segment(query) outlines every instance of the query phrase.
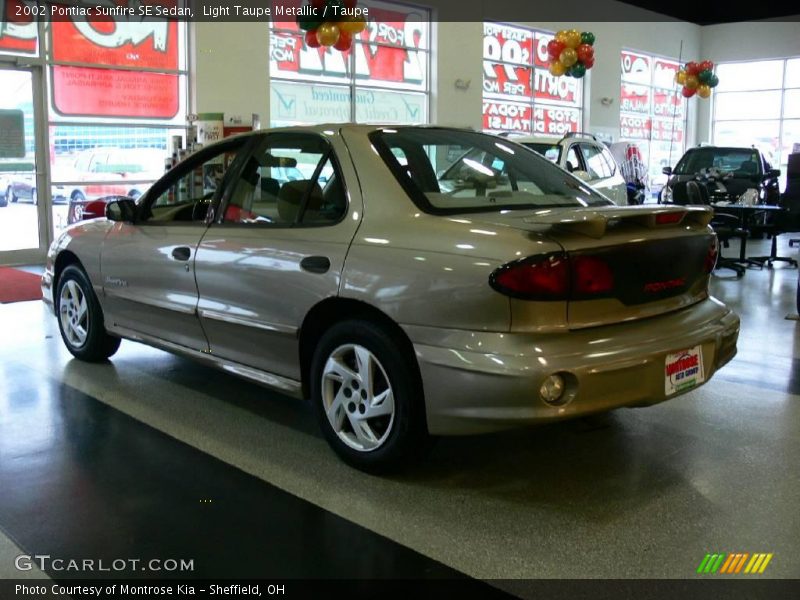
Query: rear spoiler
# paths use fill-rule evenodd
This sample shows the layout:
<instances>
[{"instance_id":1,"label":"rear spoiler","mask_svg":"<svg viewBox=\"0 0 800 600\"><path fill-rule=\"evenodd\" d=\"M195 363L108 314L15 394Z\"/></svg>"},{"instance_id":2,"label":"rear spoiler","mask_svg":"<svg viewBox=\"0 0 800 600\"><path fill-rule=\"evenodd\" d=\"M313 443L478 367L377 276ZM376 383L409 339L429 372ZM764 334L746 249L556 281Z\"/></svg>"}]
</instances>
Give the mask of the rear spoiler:
<instances>
[{"instance_id":1,"label":"rear spoiler","mask_svg":"<svg viewBox=\"0 0 800 600\"><path fill-rule=\"evenodd\" d=\"M655 228L680 225L684 222L706 227L713 218L713 208L701 206L661 206L655 207L631 206L573 210L566 214L560 211L555 213L543 210L541 214L523 219L525 223L550 225L555 228L588 236L594 238L602 238L609 226L623 221L635 223L648 228Z\"/></svg>"}]
</instances>

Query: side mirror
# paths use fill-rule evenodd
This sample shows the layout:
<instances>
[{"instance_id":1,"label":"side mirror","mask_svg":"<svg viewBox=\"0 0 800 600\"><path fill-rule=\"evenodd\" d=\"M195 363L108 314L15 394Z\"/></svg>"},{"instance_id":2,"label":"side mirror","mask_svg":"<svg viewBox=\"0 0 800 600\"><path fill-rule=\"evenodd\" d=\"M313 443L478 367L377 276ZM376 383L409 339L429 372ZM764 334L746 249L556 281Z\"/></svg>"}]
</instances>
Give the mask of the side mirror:
<instances>
[{"instance_id":1,"label":"side mirror","mask_svg":"<svg viewBox=\"0 0 800 600\"><path fill-rule=\"evenodd\" d=\"M572 172L572 175L581 180L585 182L590 182L592 178L588 172L583 170L576 170Z\"/></svg>"},{"instance_id":2,"label":"side mirror","mask_svg":"<svg viewBox=\"0 0 800 600\"><path fill-rule=\"evenodd\" d=\"M771 169L765 174L764 179L777 179L781 174L781 170L779 169L773 169L775 168Z\"/></svg>"},{"instance_id":3,"label":"side mirror","mask_svg":"<svg viewBox=\"0 0 800 600\"><path fill-rule=\"evenodd\" d=\"M666 166L662 168L662 173L666 175L671 176L673 171L672 168L673 167Z\"/></svg>"},{"instance_id":4,"label":"side mirror","mask_svg":"<svg viewBox=\"0 0 800 600\"><path fill-rule=\"evenodd\" d=\"M109 202L106 206L105 213L106 218L111 221L120 222L130 222L134 221L136 213L136 203L131 199L120 199Z\"/></svg>"}]
</instances>

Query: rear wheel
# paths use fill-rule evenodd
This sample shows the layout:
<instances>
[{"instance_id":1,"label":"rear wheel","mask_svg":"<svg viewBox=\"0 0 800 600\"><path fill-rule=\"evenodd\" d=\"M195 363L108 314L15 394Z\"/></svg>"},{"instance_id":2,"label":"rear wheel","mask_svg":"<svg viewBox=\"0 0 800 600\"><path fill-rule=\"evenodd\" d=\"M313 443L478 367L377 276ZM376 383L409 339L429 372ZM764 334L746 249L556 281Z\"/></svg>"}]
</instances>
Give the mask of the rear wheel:
<instances>
[{"instance_id":1,"label":"rear wheel","mask_svg":"<svg viewBox=\"0 0 800 600\"><path fill-rule=\"evenodd\" d=\"M13 187L9 185L6 191L6 198L7 202L9 202L13 203L17 202L17 198L14 194Z\"/></svg>"},{"instance_id":2,"label":"rear wheel","mask_svg":"<svg viewBox=\"0 0 800 600\"><path fill-rule=\"evenodd\" d=\"M59 279L58 284L56 309L61 336L68 350L77 358L91 362L99 362L107 359L116 352L120 344L120 339L107 333L105 329L102 310L88 278L84 271L76 265L71 265L65 268Z\"/></svg>"},{"instance_id":3,"label":"rear wheel","mask_svg":"<svg viewBox=\"0 0 800 600\"><path fill-rule=\"evenodd\" d=\"M311 372L311 393L320 426L326 439L336 453L347 463L360 469L375 472L394 469L416 461L429 447L421 385L413 360L391 338L384 329L369 321L351 320L336 324L322 336L312 361Z\"/></svg>"},{"instance_id":4,"label":"rear wheel","mask_svg":"<svg viewBox=\"0 0 800 600\"><path fill-rule=\"evenodd\" d=\"M31 189L31 200L33 205L36 206L38 203L38 196L36 188Z\"/></svg>"}]
</instances>

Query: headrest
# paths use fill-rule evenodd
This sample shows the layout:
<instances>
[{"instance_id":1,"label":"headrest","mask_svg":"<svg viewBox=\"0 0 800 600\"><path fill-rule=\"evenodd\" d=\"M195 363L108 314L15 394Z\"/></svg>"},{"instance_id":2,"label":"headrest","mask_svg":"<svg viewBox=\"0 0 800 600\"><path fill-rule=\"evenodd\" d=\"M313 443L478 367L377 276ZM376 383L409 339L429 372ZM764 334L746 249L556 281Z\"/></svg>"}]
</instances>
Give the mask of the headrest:
<instances>
[{"instance_id":1,"label":"headrest","mask_svg":"<svg viewBox=\"0 0 800 600\"><path fill-rule=\"evenodd\" d=\"M312 184L311 180L297 180L285 183L280 189L277 202L278 214L281 220L285 222L294 222L300 209L304 195ZM319 210L323 200L322 188L314 182L311 192L307 208L309 210Z\"/></svg>"}]
</instances>

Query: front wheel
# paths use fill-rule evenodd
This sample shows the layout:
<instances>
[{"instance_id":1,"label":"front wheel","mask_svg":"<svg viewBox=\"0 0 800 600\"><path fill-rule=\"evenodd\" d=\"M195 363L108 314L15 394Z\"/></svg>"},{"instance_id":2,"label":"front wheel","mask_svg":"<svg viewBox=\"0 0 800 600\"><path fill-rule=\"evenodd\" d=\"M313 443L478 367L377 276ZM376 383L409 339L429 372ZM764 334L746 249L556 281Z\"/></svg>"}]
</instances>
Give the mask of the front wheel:
<instances>
[{"instance_id":1,"label":"front wheel","mask_svg":"<svg viewBox=\"0 0 800 600\"><path fill-rule=\"evenodd\" d=\"M326 439L335 452L351 466L370 472L387 471L414 462L428 449L429 441L425 419L422 387L413 357L396 345L384 329L368 321L350 320L335 325L322 336L312 360L311 373L311 395L320 426Z\"/></svg>"},{"instance_id":2,"label":"front wheel","mask_svg":"<svg viewBox=\"0 0 800 600\"><path fill-rule=\"evenodd\" d=\"M13 187L9 185L6 191L6 198L7 202L13 203L17 202L17 198L14 194Z\"/></svg>"},{"instance_id":3,"label":"front wheel","mask_svg":"<svg viewBox=\"0 0 800 600\"><path fill-rule=\"evenodd\" d=\"M102 310L88 278L84 271L74 264L65 268L58 281L56 309L61 336L70 353L77 358L90 362L99 362L107 359L116 352L120 344L120 339L107 333L105 329Z\"/></svg>"}]
</instances>

